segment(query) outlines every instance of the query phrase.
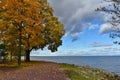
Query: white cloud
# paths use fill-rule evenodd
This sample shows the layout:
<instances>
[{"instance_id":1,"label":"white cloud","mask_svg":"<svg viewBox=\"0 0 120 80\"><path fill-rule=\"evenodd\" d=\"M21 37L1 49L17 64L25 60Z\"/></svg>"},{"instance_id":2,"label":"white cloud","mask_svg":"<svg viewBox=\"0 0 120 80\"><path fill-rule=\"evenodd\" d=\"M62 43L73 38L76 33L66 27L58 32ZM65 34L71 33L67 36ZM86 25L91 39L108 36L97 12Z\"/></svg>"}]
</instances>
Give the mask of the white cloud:
<instances>
[{"instance_id":1,"label":"white cloud","mask_svg":"<svg viewBox=\"0 0 120 80\"><path fill-rule=\"evenodd\" d=\"M115 26L113 26L113 25L109 23L104 23L106 24L102 24L100 27L100 33L103 34L109 33L112 32L116 32L120 31L120 24L119 24Z\"/></svg>"},{"instance_id":2,"label":"white cloud","mask_svg":"<svg viewBox=\"0 0 120 80\"><path fill-rule=\"evenodd\" d=\"M99 28L99 25L98 24L94 24L88 23L89 29L94 29Z\"/></svg>"},{"instance_id":3,"label":"white cloud","mask_svg":"<svg viewBox=\"0 0 120 80\"><path fill-rule=\"evenodd\" d=\"M95 42L91 44L90 45L90 46L95 47L108 47L114 45L110 43L103 43L99 42Z\"/></svg>"},{"instance_id":4,"label":"white cloud","mask_svg":"<svg viewBox=\"0 0 120 80\"><path fill-rule=\"evenodd\" d=\"M102 20L102 19L101 15L96 13L95 10L99 5L100 4L100 0L49 0L50 4L54 9L54 13L65 26L67 36L72 36L70 37L76 38L84 29L89 27L90 25L87 24L93 24L90 22L94 20L95 21ZM93 28L92 26L91 28ZM74 35L76 36L73 36Z\"/></svg>"},{"instance_id":5,"label":"white cloud","mask_svg":"<svg viewBox=\"0 0 120 80\"><path fill-rule=\"evenodd\" d=\"M48 50L42 50L44 51L40 50L34 51L31 52L31 56L99 56L103 55L101 56L108 55L106 56L115 55L120 55L120 47L118 46L103 46L99 47L94 47L83 49L74 49L64 50L60 50L56 52L52 53Z\"/></svg>"},{"instance_id":6,"label":"white cloud","mask_svg":"<svg viewBox=\"0 0 120 80\"><path fill-rule=\"evenodd\" d=\"M100 33L103 34L113 31L113 28L111 24L109 23L104 23L106 24L102 24L100 28Z\"/></svg>"},{"instance_id":7,"label":"white cloud","mask_svg":"<svg viewBox=\"0 0 120 80\"><path fill-rule=\"evenodd\" d=\"M96 12L95 9L99 8L101 6L107 6L107 5L112 3L108 2L104 2L103 0L49 0L50 4L54 9L54 13L65 26L66 32L65 36L70 36L74 39L72 40L76 40L79 34L80 35L83 31L83 30L87 28L92 29L94 29L98 27L98 25L100 28L100 33L103 34L113 31L114 27L109 23L106 23L107 21L111 20L111 14L101 14L100 12ZM97 21L100 22L100 21L105 23L99 26L99 23L98 24L96 23ZM93 21L94 23L91 22ZM120 28L120 25L119 26Z\"/></svg>"}]
</instances>

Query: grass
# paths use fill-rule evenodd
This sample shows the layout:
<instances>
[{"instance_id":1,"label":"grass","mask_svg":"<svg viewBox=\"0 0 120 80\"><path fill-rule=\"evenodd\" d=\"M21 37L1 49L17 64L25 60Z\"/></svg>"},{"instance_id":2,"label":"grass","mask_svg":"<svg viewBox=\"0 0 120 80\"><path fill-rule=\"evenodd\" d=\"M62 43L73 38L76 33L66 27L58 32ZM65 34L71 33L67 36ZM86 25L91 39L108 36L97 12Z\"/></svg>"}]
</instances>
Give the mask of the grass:
<instances>
[{"instance_id":1,"label":"grass","mask_svg":"<svg viewBox=\"0 0 120 80\"><path fill-rule=\"evenodd\" d=\"M70 79L71 80L120 80L120 76L117 75L113 73L109 73L108 71L98 69L89 67L90 66L78 66L67 64L60 64L61 69L65 71L65 73Z\"/></svg>"}]
</instances>

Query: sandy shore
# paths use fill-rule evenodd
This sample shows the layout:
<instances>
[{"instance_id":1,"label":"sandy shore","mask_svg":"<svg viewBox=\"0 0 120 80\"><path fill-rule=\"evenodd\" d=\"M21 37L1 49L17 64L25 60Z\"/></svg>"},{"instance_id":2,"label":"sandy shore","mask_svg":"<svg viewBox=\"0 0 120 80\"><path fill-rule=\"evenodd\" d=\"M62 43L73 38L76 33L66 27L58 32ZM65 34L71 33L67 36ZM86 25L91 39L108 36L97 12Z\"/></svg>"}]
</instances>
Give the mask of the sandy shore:
<instances>
[{"instance_id":1,"label":"sandy shore","mask_svg":"<svg viewBox=\"0 0 120 80\"><path fill-rule=\"evenodd\" d=\"M38 62L40 63L31 66L20 68L0 68L0 80L68 80L68 78L65 74L60 68L58 64L49 62Z\"/></svg>"}]
</instances>

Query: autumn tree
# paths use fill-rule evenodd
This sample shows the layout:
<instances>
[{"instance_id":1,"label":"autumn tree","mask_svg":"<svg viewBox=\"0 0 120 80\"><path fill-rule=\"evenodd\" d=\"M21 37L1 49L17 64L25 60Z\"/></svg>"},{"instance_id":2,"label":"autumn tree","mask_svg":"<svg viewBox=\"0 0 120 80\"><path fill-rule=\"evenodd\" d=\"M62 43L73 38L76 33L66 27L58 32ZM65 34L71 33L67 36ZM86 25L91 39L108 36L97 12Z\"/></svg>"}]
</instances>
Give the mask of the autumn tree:
<instances>
[{"instance_id":1,"label":"autumn tree","mask_svg":"<svg viewBox=\"0 0 120 80\"><path fill-rule=\"evenodd\" d=\"M120 24L120 0L102 0L105 2L102 2L107 4L108 5L104 5L96 9L96 11L99 11L103 13L107 14L107 18L109 15L109 19L106 21L109 22L111 25L112 23L113 29L111 30L114 30L110 33L110 37L114 39L117 38L118 39L114 41L115 44L120 44L120 40L119 42L118 38L120 38L120 26L119 28Z\"/></svg>"},{"instance_id":2,"label":"autumn tree","mask_svg":"<svg viewBox=\"0 0 120 80\"><path fill-rule=\"evenodd\" d=\"M21 48L22 48L26 51L25 56L26 54L26 61L30 61L30 53L34 48L34 50L41 49L41 50L45 47L49 47L47 48L53 52L58 50L57 49L62 43L61 37L63 36L65 31L64 30L63 24L60 23L56 17L54 17L53 12L53 10L49 5L47 1L48 0L1 0L0 5L0 35L1 33L0 40L2 41L6 44L10 46L10 45L14 45L19 48L19 57L20 55L21 57ZM20 57L19 58L19 60L21 61Z\"/></svg>"},{"instance_id":3,"label":"autumn tree","mask_svg":"<svg viewBox=\"0 0 120 80\"><path fill-rule=\"evenodd\" d=\"M3 64L5 62L7 54L6 52L5 45L1 43L0 44L0 56L2 60Z\"/></svg>"}]
</instances>

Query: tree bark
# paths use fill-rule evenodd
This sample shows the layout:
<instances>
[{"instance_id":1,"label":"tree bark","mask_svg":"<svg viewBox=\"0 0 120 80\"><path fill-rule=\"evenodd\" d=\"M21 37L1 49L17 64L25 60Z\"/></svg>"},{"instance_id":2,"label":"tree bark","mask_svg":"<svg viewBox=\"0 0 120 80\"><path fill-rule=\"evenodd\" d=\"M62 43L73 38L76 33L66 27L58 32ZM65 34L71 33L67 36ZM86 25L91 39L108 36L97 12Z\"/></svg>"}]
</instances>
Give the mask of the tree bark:
<instances>
[{"instance_id":1,"label":"tree bark","mask_svg":"<svg viewBox=\"0 0 120 80\"><path fill-rule=\"evenodd\" d=\"M10 60L12 63L12 50L10 54L11 58L10 56Z\"/></svg>"},{"instance_id":2,"label":"tree bark","mask_svg":"<svg viewBox=\"0 0 120 80\"><path fill-rule=\"evenodd\" d=\"M25 58L26 56L25 60L26 62L30 62L30 50L26 50L26 54Z\"/></svg>"},{"instance_id":3,"label":"tree bark","mask_svg":"<svg viewBox=\"0 0 120 80\"><path fill-rule=\"evenodd\" d=\"M20 67L21 63L21 47L22 41L21 43L22 36L21 31L21 27L19 25L19 33L20 31L19 36L19 49L18 60L18 64Z\"/></svg>"}]
</instances>

